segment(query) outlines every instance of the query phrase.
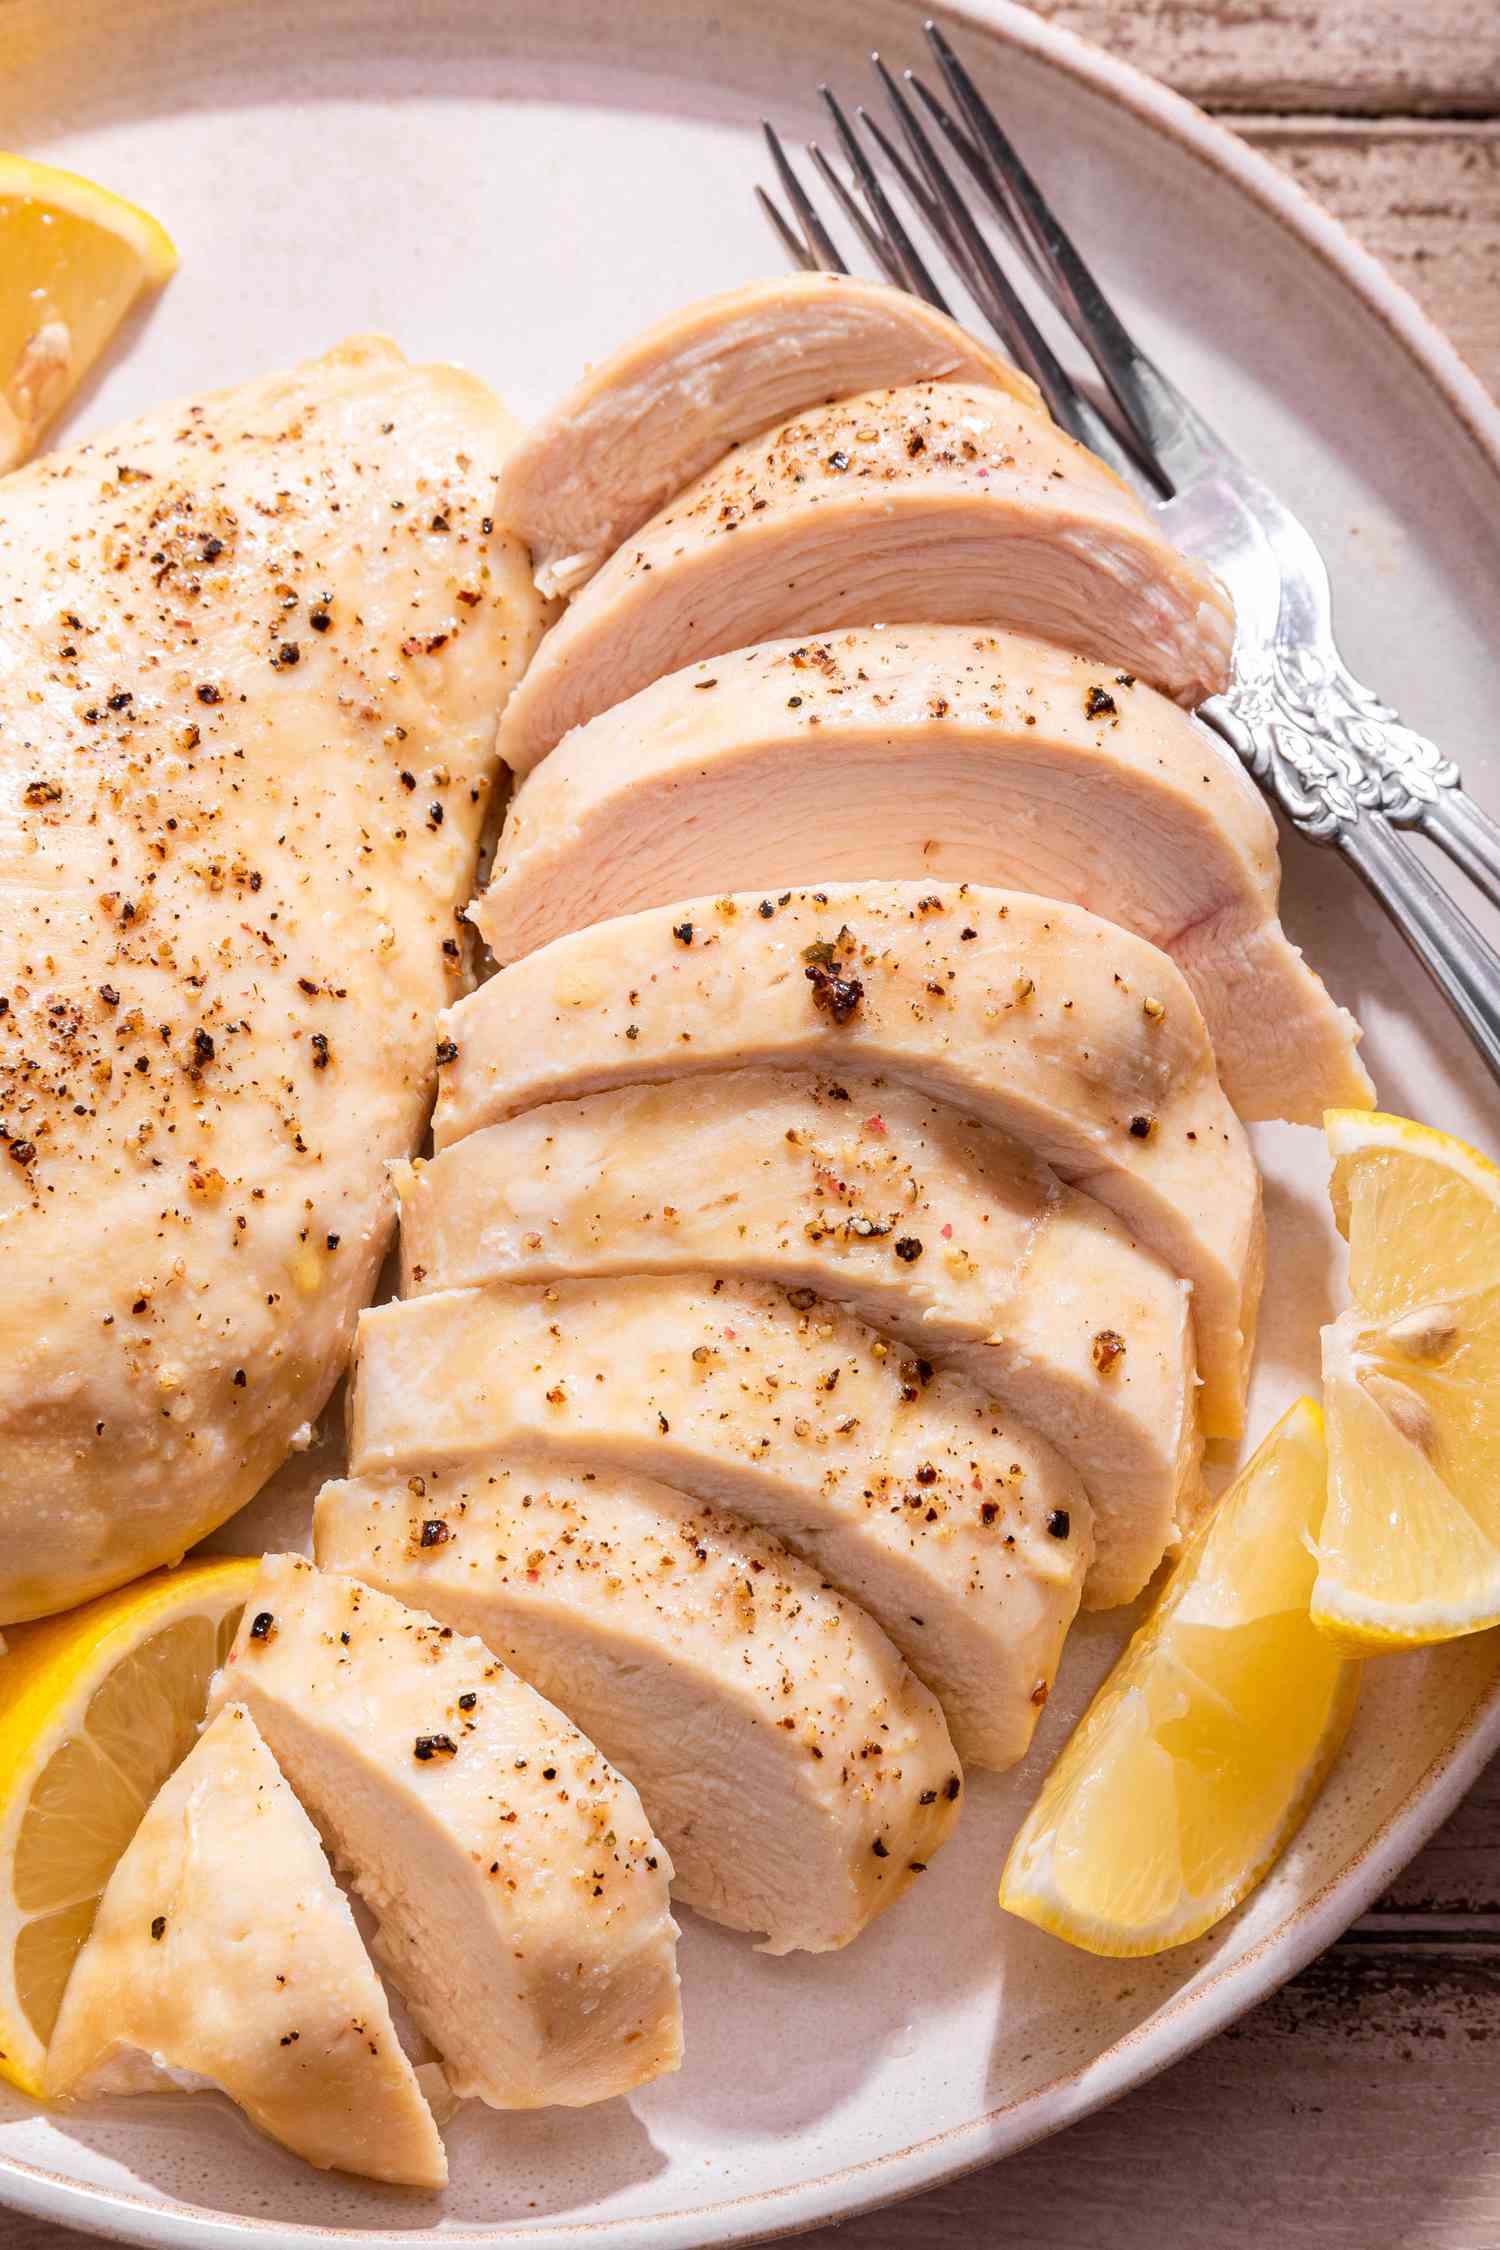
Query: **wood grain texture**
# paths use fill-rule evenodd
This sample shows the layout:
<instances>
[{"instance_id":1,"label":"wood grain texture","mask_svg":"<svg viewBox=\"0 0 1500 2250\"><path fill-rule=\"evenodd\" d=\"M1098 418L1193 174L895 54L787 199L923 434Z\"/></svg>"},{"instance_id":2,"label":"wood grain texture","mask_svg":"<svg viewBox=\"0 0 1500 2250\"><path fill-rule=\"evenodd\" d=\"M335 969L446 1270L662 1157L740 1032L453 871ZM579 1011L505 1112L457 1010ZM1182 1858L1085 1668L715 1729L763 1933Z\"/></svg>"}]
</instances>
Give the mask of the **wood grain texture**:
<instances>
[{"instance_id":1,"label":"wood grain texture","mask_svg":"<svg viewBox=\"0 0 1500 2250\"><path fill-rule=\"evenodd\" d=\"M1500 2240L1500 1760L1370 1915L1299 1978L1195 2057L1070 2132L981 2175L805 2239L811 2250L1222 2250L1497 2250ZM1033 0L1040 10L1219 110L1335 214L1404 281L1497 395L1500 388L1500 0ZM82 2250L83 2236L0 2214L0 2250Z\"/></svg>"},{"instance_id":2,"label":"wood grain texture","mask_svg":"<svg viewBox=\"0 0 1500 2250\"><path fill-rule=\"evenodd\" d=\"M1230 110L1460 116L1484 116L1500 109L1500 11L1491 0L1029 0L1035 11L1174 85L1207 108Z\"/></svg>"},{"instance_id":3,"label":"wood grain texture","mask_svg":"<svg viewBox=\"0 0 1500 2250\"><path fill-rule=\"evenodd\" d=\"M1287 170L1300 186L1339 217L1359 241L1386 264L1446 332L1493 394L1500 396L1500 119L1444 125L1408 119L1365 123L1334 118L1296 119L1261 117L1231 120L1251 142ZM1500 0L1486 0L1499 27Z\"/></svg>"}]
</instances>

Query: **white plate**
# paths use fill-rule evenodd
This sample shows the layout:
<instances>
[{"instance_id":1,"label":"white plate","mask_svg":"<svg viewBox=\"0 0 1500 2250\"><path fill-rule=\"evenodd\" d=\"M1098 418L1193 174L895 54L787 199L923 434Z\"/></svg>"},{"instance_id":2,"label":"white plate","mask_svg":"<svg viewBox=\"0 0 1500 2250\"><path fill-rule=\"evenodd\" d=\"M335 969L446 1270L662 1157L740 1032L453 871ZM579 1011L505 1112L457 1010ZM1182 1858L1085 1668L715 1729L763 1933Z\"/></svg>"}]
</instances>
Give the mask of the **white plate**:
<instances>
[{"instance_id":1,"label":"white plate","mask_svg":"<svg viewBox=\"0 0 1500 2250\"><path fill-rule=\"evenodd\" d=\"M0 9L0 140L97 174L162 215L185 253L171 291L74 417L75 428L319 351L348 330L386 328L416 354L466 359L527 412L549 400L585 360L680 301L777 268L751 201L759 112L814 130L808 92L825 76L858 91L868 46L916 60L918 15L901 0L664 0L8 0ZM1016 1813L1126 1629L1119 1617L1079 1630L1026 1770L976 1787L959 1837L920 1886L845 1956L771 1961L688 1915L683 1947L689 2061L679 2077L593 2112L500 2117L471 2106L451 2131L453 2187L432 2202L310 2173L264 2144L212 2098L46 2116L14 2096L0 2100L0 2197L33 2212L157 2245L327 2244L329 2228L408 2245L434 2240L659 2250L787 2232L925 2185L1056 2129L1182 2054L1299 1967L1366 1905L1450 1808L1500 1737L1500 1652L1492 1636L1429 1657L1374 1664L1352 1744L1292 1854L1244 1913L1209 1940L1152 1963L1096 1963L997 1913L992 1886ZM1151 348L1311 522L1333 567L1347 652L1357 668L1460 759L1479 796L1495 798L1493 634L1500 597L1500 423L1475 384L1402 294L1270 168L1168 94L998 0L951 9L965 47ZM1288 851L1288 924L1369 1027L1368 1053L1385 1102L1493 1142L1494 1093L1381 917L1331 857ZM1273 1255L1253 1428L1316 1373L1315 1333L1339 1283L1318 1135L1275 1127L1257 1135L1268 1173Z\"/></svg>"}]
</instances>

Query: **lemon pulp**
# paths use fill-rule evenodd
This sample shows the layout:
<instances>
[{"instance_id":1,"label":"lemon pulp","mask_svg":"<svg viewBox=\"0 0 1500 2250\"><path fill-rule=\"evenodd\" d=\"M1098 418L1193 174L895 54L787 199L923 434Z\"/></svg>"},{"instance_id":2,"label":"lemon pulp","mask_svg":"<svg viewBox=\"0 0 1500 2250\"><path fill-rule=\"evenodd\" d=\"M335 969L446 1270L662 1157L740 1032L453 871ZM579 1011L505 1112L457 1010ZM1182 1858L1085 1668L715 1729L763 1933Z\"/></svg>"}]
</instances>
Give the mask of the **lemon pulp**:
<instances>
[{"instance_id":1,"label":"lemon pulp","mask_svg":"<svg viewBox=\"0 0 1500 2250\"><path fill-rule=\"evenodd\" d=\"M1324 1333L1324 1381L1330 1457L1330 1489L1312 1611L1324 1629L1364 1648L1421 1645L1500 1622L1500 1170L1466 1143L1407 1119L1342 1110L1328 1114L1334 1212L1350 1246L1350 1305Z\"/></svg>"},{"instance_id":2,"label":"lemon pulp","mask_svg":"<svg viewBox=\"0 0 1500 2250\"><path fill-rule=\"evenodd\" d=\"M1312 1626L1307 1608L1316 1566L1308 1547L1324 1502L1326 1464L1321 1414L1305 1399L1288 1412L1189 1543L1156 1603L1096 1696L1052 1769L1008 1856L1000 1888L1001 1906L1091 1952L1123 1956L1153 1953L1200 1936L1247 1895L1291 1839L1330 1766L1352 1717L1360 1669Z\"/></svg>"},{"instance_id":3,"label":"lemon pulp","mask_svg":"<svg viewBox=\"0 0 1500 2250\"><path fill-rule=\"evenodd\" d=\"M163 284L176 267L177 253L166 232L146 212L80 176L0 151L0 431L0 473L26 458L43 429L97 361L140 293Z\"/></svg>"},{"instance_id":4,"label":"lemon pulp","mask_svg":"<svg viewBox=\"0 0 1500 2250\"><path fill-rule=\"evenodd\" d=\"M28 2092L37 2093L46 2048L73 1961L88 1935L103 1887L159 1787L192 1745L212 1674L227 1652L257 1565L237 1559L186 1565L145 1579L54 1619L14 1628L0 1670L0 2072Z\"/></svg>"}]
</instances>

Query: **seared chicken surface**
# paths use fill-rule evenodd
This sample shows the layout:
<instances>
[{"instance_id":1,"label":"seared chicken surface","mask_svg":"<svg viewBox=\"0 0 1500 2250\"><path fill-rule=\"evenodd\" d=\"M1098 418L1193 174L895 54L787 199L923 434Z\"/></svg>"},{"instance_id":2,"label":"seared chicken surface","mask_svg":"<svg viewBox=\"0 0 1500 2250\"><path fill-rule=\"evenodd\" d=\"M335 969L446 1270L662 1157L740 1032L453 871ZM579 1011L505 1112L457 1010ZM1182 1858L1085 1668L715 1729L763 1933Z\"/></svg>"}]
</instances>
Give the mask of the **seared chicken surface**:
<instances>
[{"instance_id":1,"label":"seared chicken surface","mask_svg":"<svg viewBox=\"0 0 1500 2250\"><path fill-rule=\"evenodd\" d=\"M520 442L502 474L498 503L502 519L529 545L539 588L548 596L573 592L659 508L730 450L793 412L869 390L937 378L976 381L1040 407L1031 381L925 302L879 282L823 273L781 276L681 307L592 368Z\"/></svg>"},{"instance_id":2,"label":"seared chicken surface","mask_svg":"<svg viewBox=\"0 0 1500 2250\"><path fill-rule=\"evenodd\" d=\"M590 1276L704 1271L815 1291L938 1362L955 1366L1053 1442L1078 1471L1094 1507L1095 1551L1084 1594L1092 1606L1133 1598L1154 1570L1178 1522L1193 1513L1199 1484L1196 1385L1187 1289L1102 1205L1064 1186L1026 1150L904 1086L846 1076L824 1081L779 1071L743 1072L610 1091L536 1109L467 1136L399 1178L404 1294L498 1281L541 1282Z\"/></svg>"},{"instance_id":3,"label":"seared chicken surface","mask_svg":"<svg viewBox=\"0 0 1500 2250\"><path fill-rule=\"evenodd\" d=\"M537 1689L564 1708L635 1785L674 1862L673 1897L736 1929L762 1933L769 1952L841 1947L909 1887L941 1846L956 1819L962 1781L942 1712L876 1624L782 1545L733 1516L641 1477L532 1469L496 1456L457 1470L357 1479L324 1487L315 1515L317 1558L481 1638Z\"/></svg>"},{"instance_id":4,"label":"seared chicken surface","mask_svg":"<svg viewBox=\"0 0 1500 2250\"><path fill-rule=\"evenodd\" d=\"M682 2039L667 1855L651 1830L636 1793L574 1725L480 1644L374 1590L285 1554L266 1558L233 1648L211 1691L210 1710L244 1702L338 1863L379 1922L372 1948L441 2058L454 2091L504 2109L585 2104L625 2092L679 2066Z\"/></svg>"},{"instance_id":5,"label":"seared chicken surface","mask_svg":"<svg viewBox=\"0 0 1500 2250\"><path fill-rule=\"evenodd\" d=\"M443 1147L477 1127L535 1106L614 1086L756 1067L884 1075L1021 1140L1069 1182L1106 1204L1180 1277L1191 1282L1205 1431L1238 1434L1264 1256L1259 1181L1244 1131L1218 1086L1210 1043L1194 999L1172 961L1147 943L1074 907L981 887L874 883L709 899L641 912L561 938L507 968L446 1014L436 1138Z\"/></svg>"},{"instance_id":6,"label":"seared chicken surface","mask_svg":"<svg viewBox=\"0 0 1500 2250\"><path fill-rule=\"evenodd\" d=\"M69 2096L219 2088L240 2104L257 2126L310 2163L415 2187L440 2188L448 2176L442 2141L391 2020L388 2002L316 1836L245 1708L231 1703L220 1712L158 1794L110 1878L91 1934L73 1969L47 2056L48 2093Z\"/></svg>"},{"instance_id":7,"label":"seared chicken surface","mask_svg":"<svg viewBox=\"0 0 1500 2250\"><path fill-rule=\"evenodd\" d=\"M377 1307L362 1317L351 1420L350 1465L357 1474L451 1466L496 1453L651 1478L734 1509L780 1538L876 1619L941 1704L961 1756L1004 1767L1024 1753L1078 1603L1092 1545L1091 1510L1077 1478L1054 1450L961 1377L939 1371L829 1304L792 1300L771 1286L696 1276L453 1291Z\"/></svg>"},{"instance_id":8,"label":"seared chicken surface","mask_svg":"<svg viewBox=\"0 0 1500 2250\"><path fill-rule=\"evenodd\" d=\"M328 1397L385 1251L393 1212L384 1164L417 1143L433 1087L435 1010L466 983L458 910L469 891L494 775L494 715L537 638L540 611L520 544L491 531L492 485L512 427L491 393L457 369L409 367L389 344L366 340L292 372L163 411L14 474L0 485L0 1024L0 1238L6 1274L0 1401L0 1622L72 1603L179 1553L252 1496Z\"/></svg>"},{"instance_id":9,"label":"seared chicken surface","mask_svg":"<svg viewBox=\"0 0 1500 2250\"><path fill-rule=\"evenodd\" d=\"M905 621L999 625L1054 641L1146 679L1190 706L1226 685L1233 628L1229 602L1215 580L1165 541L1137 496L1030 403L989 387L951 382L872 392L811 411L738 451L674 498L612 556L552 628L502 720L499 749L517 775L528 771L573 727L691 661L778 637Z\"/></svg>"},{"instance_id":10,"label":"seared chicken surface","mask_svg":"<svg viewBox=\"0 0 1500 2250\"><path fill-rule=\"evenodd\" d=\"M1070 900L1149 939L1175 958L1204 1012L1224 1087L1241 1115L1319 1123L1327 1106L1367 1105L1371 1086L1354 1053L1360 1031L1288 941L1277 917L1279 874L1274 823L1262 794L1226 748L1166 697L1111 666L1017 634L950 626L895 626L746 648L675 671L569 734L521 787L509 810L494 877L473 916L502 963L586 923L691 895L875 877L984 882Z\"/></svg>"}]
</instances>

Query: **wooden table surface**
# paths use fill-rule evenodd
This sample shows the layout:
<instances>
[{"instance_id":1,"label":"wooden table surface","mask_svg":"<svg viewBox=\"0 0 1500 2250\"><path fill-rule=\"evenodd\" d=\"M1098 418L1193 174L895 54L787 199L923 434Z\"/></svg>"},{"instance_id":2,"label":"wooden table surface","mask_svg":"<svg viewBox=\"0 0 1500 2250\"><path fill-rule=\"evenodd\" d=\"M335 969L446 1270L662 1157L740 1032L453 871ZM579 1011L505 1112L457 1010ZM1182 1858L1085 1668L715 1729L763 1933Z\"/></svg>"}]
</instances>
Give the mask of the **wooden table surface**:
<instances>
[{"instance_id":1,"label":"wooden table surface","mask_svg":"<svg viewBox=\"0 0 1500 2250\"><path fill-rule=\"evenodd\" d=\"M816 2250L1090 2250L1500 2250L1500 1761L1373 1913L1292 1984L1196 2056L1064 2135L952 2187L803 2239ZM1500 0L1040 0L1039 11L1110 47L1222 116L1294 174L1392 268L1447 331L1492 392L1500 395ZM0 2214L0 2250L68 2250L85 2236Z\"/></svg>"}]
</instances>

